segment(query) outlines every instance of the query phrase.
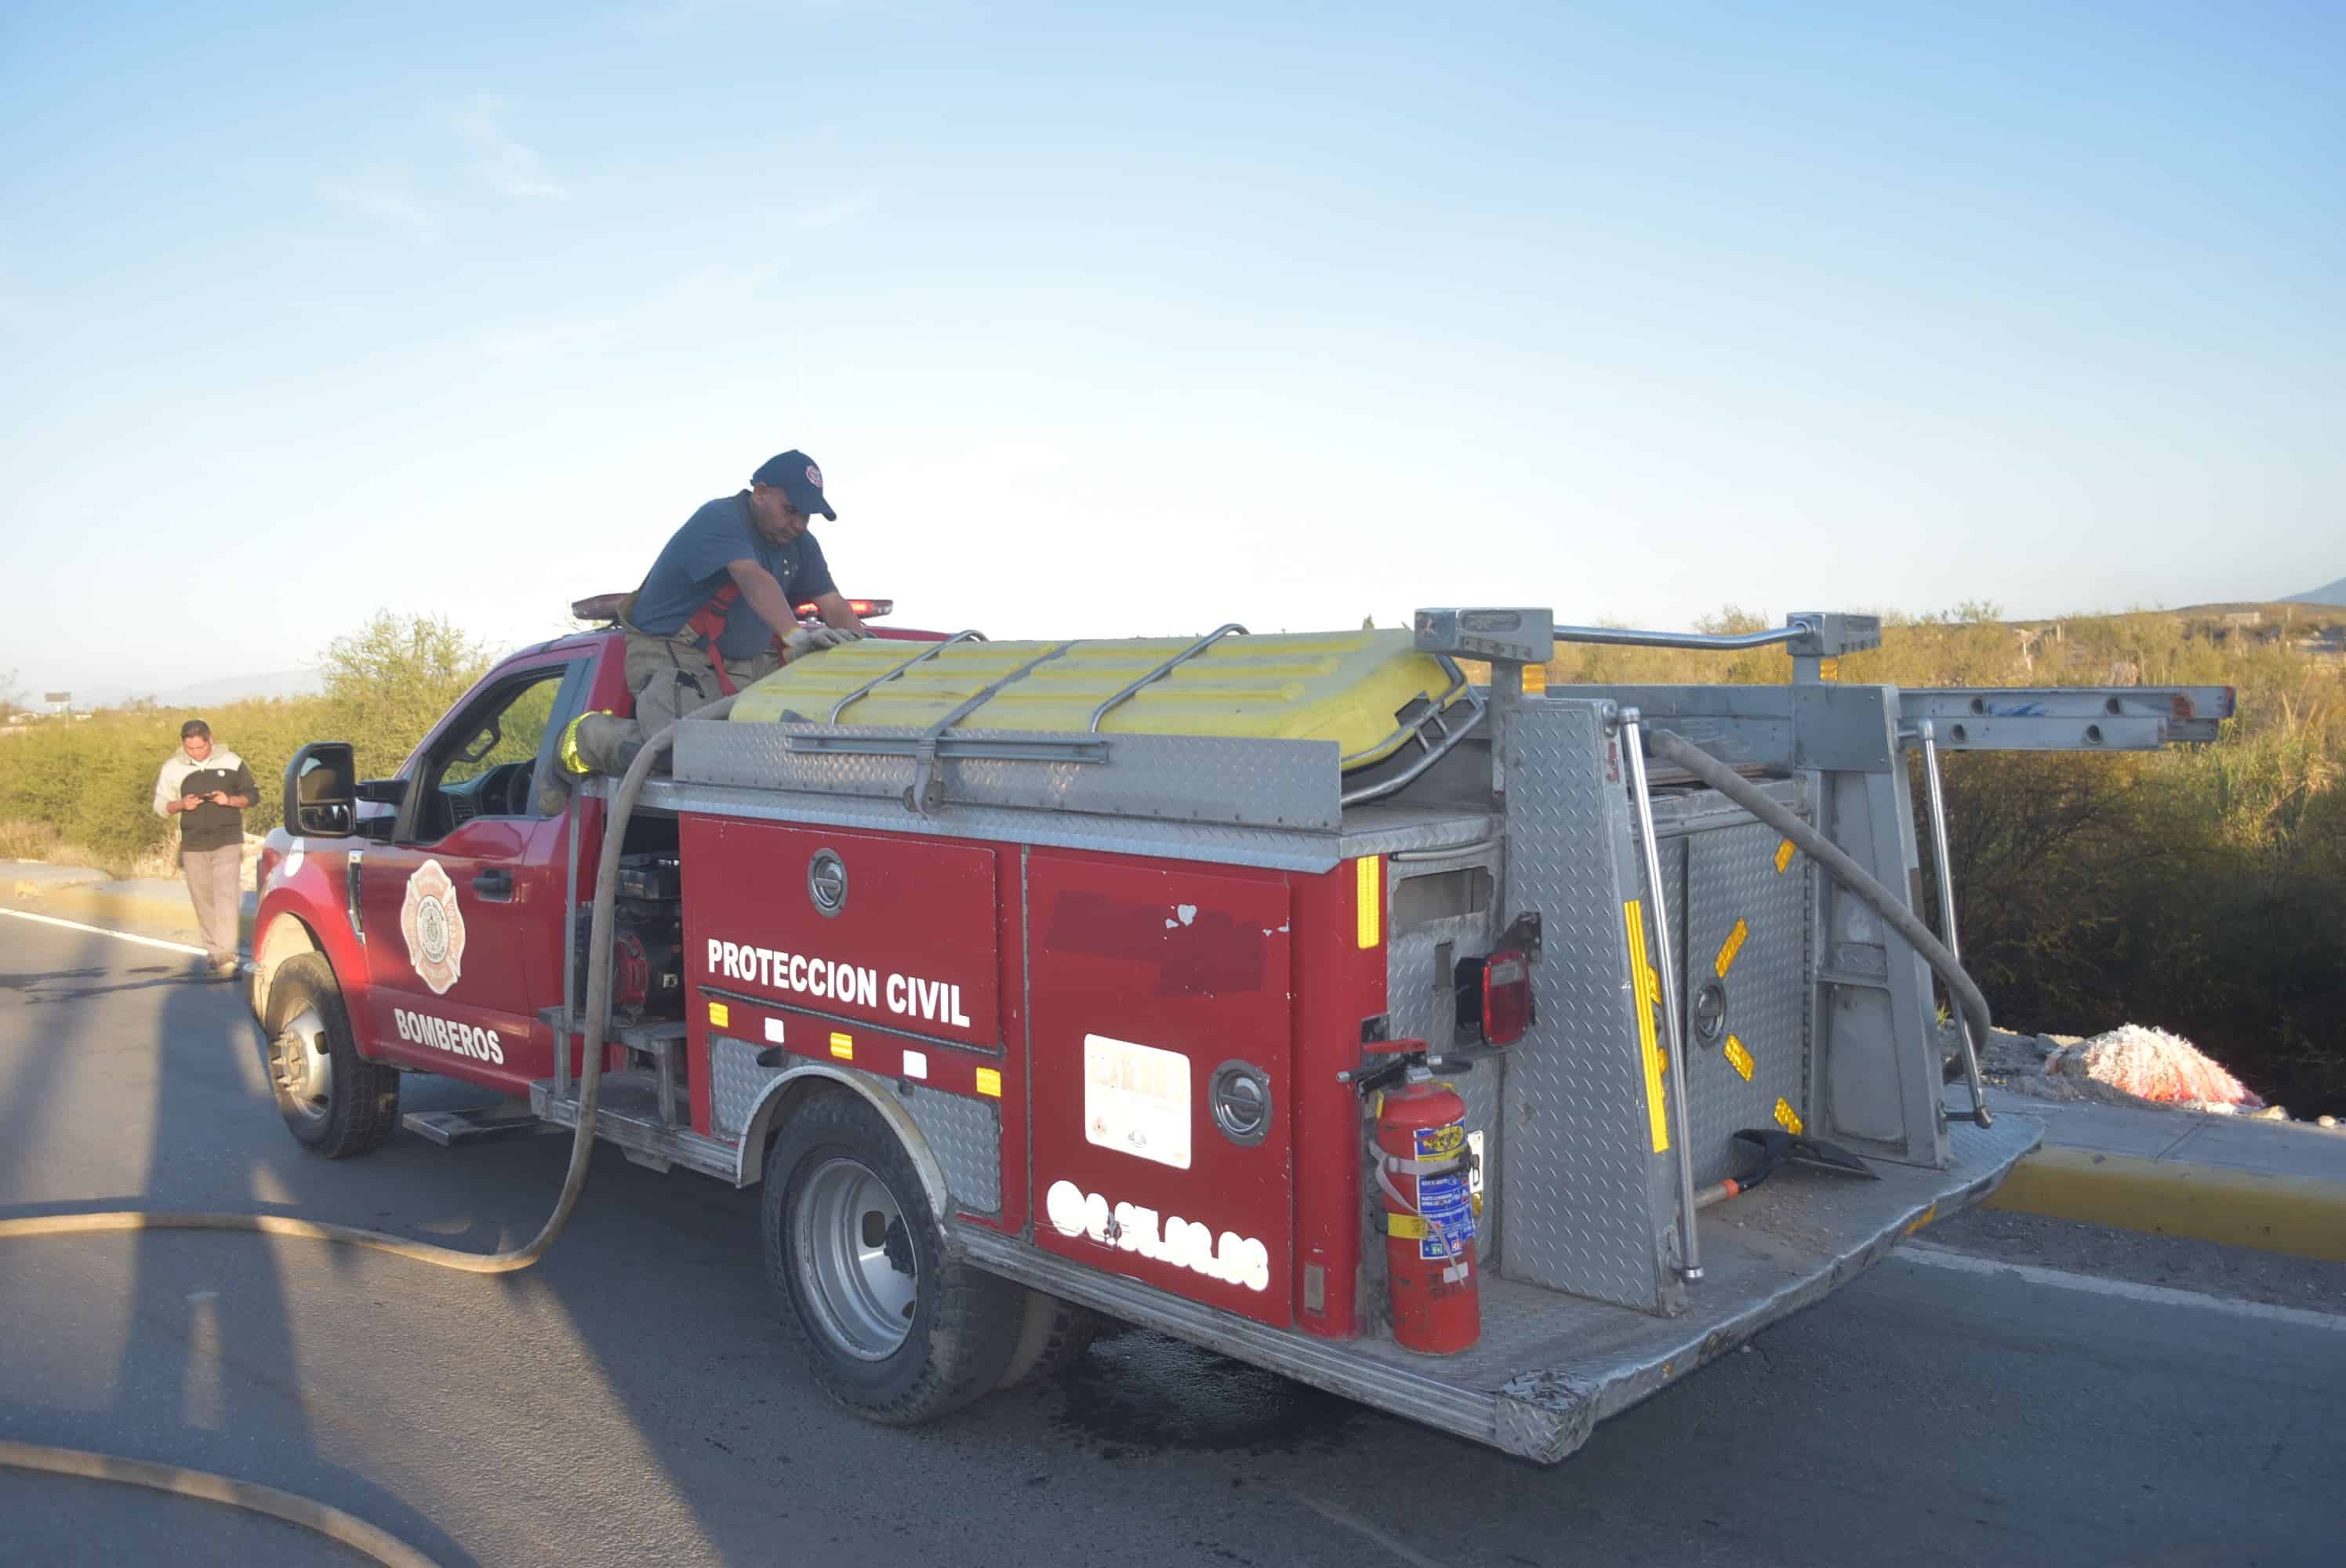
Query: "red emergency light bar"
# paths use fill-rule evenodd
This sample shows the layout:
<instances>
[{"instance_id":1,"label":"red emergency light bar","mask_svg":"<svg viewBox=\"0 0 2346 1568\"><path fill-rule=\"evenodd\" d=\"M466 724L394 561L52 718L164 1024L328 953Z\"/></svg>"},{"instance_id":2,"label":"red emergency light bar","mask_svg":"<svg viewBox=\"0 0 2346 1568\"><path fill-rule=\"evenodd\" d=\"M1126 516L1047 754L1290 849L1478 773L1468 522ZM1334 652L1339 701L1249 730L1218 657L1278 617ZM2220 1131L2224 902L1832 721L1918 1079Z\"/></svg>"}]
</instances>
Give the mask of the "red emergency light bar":
<instances>
[{"instance_id":1,"label":"red emergency light bar","mask_svg":"<svg viewBox=\"0 0 2346 1568\"><path fill-rule=\"evenodd\" d=\"M572 603L571 611L574 617L586 622L617 623L630 595L623 593L595 595ZM892 598L858 598L846 601L859 619L877 618L892 614L894 606ZM811 602L795 606L798 616L809 619L817 614L816 606Z\"/></svg>"},{"instance_id":2,"label":"red emergency light bar","mask_svg":"<svg viewBox=\"0 0 2346 1568\"><path fill-rule=\"evenodd\" d=\"M874 599L854 598L846 601L850 609L861 619L870 619L892 614L894 606L892 599ZM797 614L802 618L813 617L817 613L817 607L811 601L795 606Z\"/></svg>"}]
</instances>

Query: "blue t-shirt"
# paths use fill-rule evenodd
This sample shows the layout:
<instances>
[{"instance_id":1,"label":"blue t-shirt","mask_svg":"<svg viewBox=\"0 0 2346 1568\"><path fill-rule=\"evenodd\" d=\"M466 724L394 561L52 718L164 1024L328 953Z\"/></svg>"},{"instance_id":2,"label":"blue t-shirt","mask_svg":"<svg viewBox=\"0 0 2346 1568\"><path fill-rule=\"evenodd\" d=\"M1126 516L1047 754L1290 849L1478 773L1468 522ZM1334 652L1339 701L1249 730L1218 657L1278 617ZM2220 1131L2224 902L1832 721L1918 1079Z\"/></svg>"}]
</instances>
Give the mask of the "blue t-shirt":
<instances>
[{"instance_id":1,"label":"blue t-shirt","mask_svg":"<svg viewBox=\"0 0 2346 1568\"><path fill-rule=\"evenodd\" d=\"M664 636L678 629L732 579L727 568L731 561L756 559L781 585L785 596L794 606L836 590L820 545L810 532L780 545L770 542L754 527L748 491L705 504L678 530L658 557L637 593L631 622L643 632ZM780 628L769 628L745 598L737 598L729 610L718 649L726 659L747 659L759 654Z\"/></svg>"}]
</instances>

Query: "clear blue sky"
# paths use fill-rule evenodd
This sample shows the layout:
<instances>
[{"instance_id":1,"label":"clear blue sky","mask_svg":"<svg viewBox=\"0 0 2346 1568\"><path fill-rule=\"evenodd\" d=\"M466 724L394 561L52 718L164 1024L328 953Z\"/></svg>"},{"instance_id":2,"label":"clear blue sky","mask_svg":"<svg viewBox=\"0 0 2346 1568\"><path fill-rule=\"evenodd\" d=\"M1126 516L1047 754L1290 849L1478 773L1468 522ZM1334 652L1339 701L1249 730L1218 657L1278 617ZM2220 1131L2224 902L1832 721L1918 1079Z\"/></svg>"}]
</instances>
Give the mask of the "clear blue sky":
<instances>
[{"instance_id":1,"label":"clear blue sky","mask_svg":"<svg viewBox=\"0 0 2346 1568\"><path fill-rule=\"evenodd\" d=\"M1180 7L654 2L632 7L13 6L0 25L1 668L24 687L177 684L300 665L376 607L436 611L499 643L557 632L572 596L632 585L682 517L786 445L821 460L842 517L819 530L847 592L893 595L910 622L1069 636L1394 622L1417 604L1495 600L1677 626L1716 606L1936 608L1985 597L2017 614L2283 595L2346 575L2346 6L2318 5L1648 5Z\"/></svg>"}]
</instances>

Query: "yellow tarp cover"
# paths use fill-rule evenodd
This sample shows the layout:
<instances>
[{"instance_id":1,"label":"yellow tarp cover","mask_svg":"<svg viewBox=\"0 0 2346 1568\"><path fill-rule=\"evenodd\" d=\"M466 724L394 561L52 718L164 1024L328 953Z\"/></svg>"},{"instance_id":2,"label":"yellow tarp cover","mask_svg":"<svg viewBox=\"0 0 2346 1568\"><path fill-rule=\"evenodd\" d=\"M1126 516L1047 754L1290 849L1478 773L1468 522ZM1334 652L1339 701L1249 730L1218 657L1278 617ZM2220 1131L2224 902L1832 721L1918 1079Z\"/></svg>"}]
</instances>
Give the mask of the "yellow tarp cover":
<instances>
[{"instance_id":1,"label":"yellow tarp cover","mask_svg":"<svg viewBox=\"0 0 2346 1568\"><path fill-rule=\"evenodd\" d=\"M1439 700L1451 683L1439 660L1415 651L1406 629L1224 636L1109 711L1100 732L1333 740L1357 766L1396 749L1400 712L1421 696ZM837 700L880 675L903 667L904 673L874 687L840 715L842 727L930 727L978 692L1056 645L1039 641L965 642L915 665L934 643L869 638L807 657L748 687L730 712L733 722L826 721ZM1082 733L1098 704L1193 643L1194 637L1085 640L1010 685L959 721L957 728Z\"/></svg>"}]
</instances>

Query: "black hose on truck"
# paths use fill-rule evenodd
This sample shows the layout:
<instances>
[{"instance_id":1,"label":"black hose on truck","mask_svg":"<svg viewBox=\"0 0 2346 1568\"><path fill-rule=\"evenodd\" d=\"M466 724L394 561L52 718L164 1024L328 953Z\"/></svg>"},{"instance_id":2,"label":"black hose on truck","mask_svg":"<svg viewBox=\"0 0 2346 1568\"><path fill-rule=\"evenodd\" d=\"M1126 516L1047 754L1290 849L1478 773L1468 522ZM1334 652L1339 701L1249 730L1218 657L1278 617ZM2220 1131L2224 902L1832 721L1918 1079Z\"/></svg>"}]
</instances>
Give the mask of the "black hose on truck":
<instances>
[{"instance_id":1,"label":"black hose on truck","mask_svg":"<svg viewBox=\"0 0 2346 1568\"><path fill-rule=\"evenodd\" d=\"M241 1231L311 1238L375 1250L447 1268L475 1274L504 1274L529 1268L546 1253L572 1217L592 1158L613 979L609 941L625 833L646 779L674 744L672 725L648 738L633 756L610 802L593 898L584 1042L574 1141L565 1181L554 1209L535 1237L519 1247L489 1254L474 1253L372 1230L274 1215L131 1210L0 1219L0 1238L156 1229ZM270 1514L311 1529L394 1568L430 1568L430 1560L364 1522L313 1501L209 1473L44 1445L0 1443L0 1467L127 1482ZM692 715L697 718L721 718L735 700L729 696Z\"/></svg>"},{"instance_id":2,"label":"black hose on truck","mask_svg":"<svg viewBox=\"0 0 2346 1568\"><path fill-rule=\"evenodd\" d=\"M1784 836L1827 871L1841 886L1869 906L1933 969L1974 1027L1975 1038L1984 1044L1993 1037L1989 1003L1955 956L1903 902L1830 839L1724 763L1669 731L1649 728L1643 733L1647 751L1681 768ZM1989 1126L1991 1117L1983 1104L1975 1112L1978 1125Z\"/></svg>"}]
</instances>

